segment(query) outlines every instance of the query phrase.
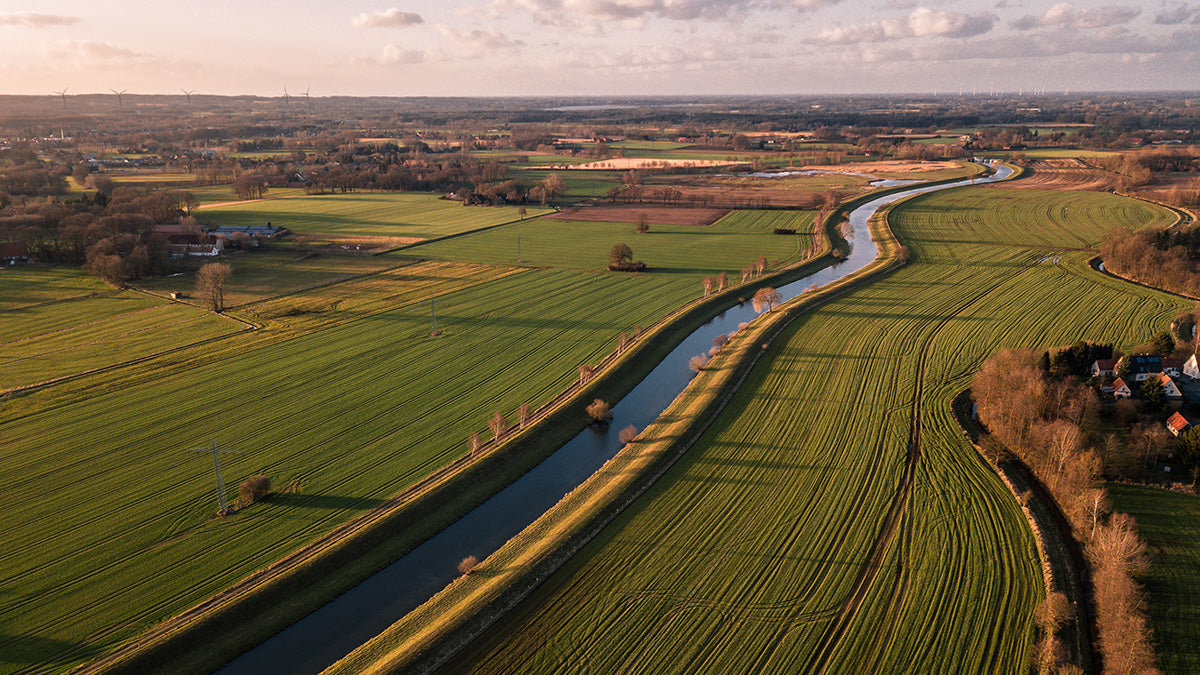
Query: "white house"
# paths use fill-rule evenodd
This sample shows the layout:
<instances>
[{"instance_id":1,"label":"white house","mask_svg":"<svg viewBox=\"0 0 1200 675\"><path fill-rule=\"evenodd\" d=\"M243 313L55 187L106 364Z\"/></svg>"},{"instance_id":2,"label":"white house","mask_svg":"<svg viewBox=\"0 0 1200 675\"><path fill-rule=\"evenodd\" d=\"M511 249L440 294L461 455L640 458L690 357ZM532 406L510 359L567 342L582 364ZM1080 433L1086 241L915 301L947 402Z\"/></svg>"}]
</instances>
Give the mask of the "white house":
<instances>
[{"instance_id":1,"label":"white house","mask_svg":"<svg viewBox=\"0 0 1200 675\"><path fill-rule=\"evenodd\" d=\"M1180 401L1183 397L1181 392L1172 378L1164 372L1152 376L1148 379L1157 379L1166 397L1170 401Z\"/></svg>"},{"instance_id":2,"label":"white house","mask_svg":"<svg viewBox=\"0 0 1200 675\"><path fill-rule=\"evenodd\" d=\"M1184 431L1192 426L1191 422L1179 412L1175 412L1166 422L1167 429L1176 437L1180 436Z\"/></svg>"},{"instance_id":3,"label":"white house","mask_svg":"<svg viewBox=\"0 0 1200 675\"><path fill-rule=\"evenodd\" d=\"M1132 391L1128 384L1121 378L1117 378L1113 383L1113 396L1116 398L1123 398L1128 399L1132 397Z\"/></svg>"},{"instance_id":4,"label":"white house","mask_svg":"<svg viewBox=\"0 0 1200 675\"><path fill-rule=\"evenodd\" d=\"M1101 377L1099 378L1113 377L1117 363L1117 359L1102 359L1094 361L1091 372L1093 377Z\"/></svg>"}]
</instances>

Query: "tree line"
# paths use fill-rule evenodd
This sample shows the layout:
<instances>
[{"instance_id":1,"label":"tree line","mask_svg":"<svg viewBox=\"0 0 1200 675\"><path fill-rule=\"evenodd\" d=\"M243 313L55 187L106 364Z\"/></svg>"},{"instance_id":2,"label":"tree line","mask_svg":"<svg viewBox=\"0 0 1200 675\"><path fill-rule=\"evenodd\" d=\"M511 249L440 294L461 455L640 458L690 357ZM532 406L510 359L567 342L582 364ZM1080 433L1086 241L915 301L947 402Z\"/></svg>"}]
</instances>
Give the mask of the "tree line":
<instances>
[{"instance_id":1,"label":"tree line","mask_svg":"<svg viewBox=\"0 0 1200 675\"><path fill-rule=\"evenodd\" d=\"M1124 226L1111 228L1104 236L1099 250L1106 269L1116 274L1146 285L1193 297L1200 297L1200 275L1196 271L1196 264L1200 259L1200 232L1193 228L1185 232L1160 231L1156 232L1140 231L1136 232Z\"/></svg>"},{"instance_id":2,"label":"tree line","mask_svg":"<svg viewBox=\"0 0 1200 675\"><path fill-rule=\"evenodd\" d=\"M1110 468L1109 461L1136 448L1128 447L1113 434L1103 437L1096 431L1105 409L1094 389L1072 376L1057 380L1038 366L1038 357L1032 351L1002 350L986 361L971 383L979 418L988 431L981 444L991 460L1000 461L1012 455L1026 465L1050 493L1070 525L1074 536L1082 543L1091 573L1094 610L1105 673L1157 673L1144 596L1134 577L1149 568L1145 544L1137 537L1135 521L1126 514L1112 513L1108 494L1099 481ZM1059 672L1065 667L1066 651L1059 635L1052 629L1036 644L1035 655L1040 672ZM1151 436L1161 439L1161 423L1154 421L1153 426L1132 430L1129 446L1149 441Z\"/></svg>"}]
</instances>

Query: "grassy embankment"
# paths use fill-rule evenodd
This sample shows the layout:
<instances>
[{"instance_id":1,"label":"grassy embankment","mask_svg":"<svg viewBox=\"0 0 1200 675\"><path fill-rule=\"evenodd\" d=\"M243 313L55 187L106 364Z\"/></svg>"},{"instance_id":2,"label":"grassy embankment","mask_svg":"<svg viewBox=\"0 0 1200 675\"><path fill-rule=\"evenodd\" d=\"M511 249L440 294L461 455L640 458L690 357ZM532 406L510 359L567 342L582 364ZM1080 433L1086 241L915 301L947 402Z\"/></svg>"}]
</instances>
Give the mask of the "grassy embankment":
<instances>
[{"instance_id":1,"label":"grassy embankment","mask_svg":"<svg viewBox=\"0 0 1200 675\"><path fill-rule=\"evenodd\" d=\"M975 366L998 347L1071 343L1082 337L1136 345L1184 306L1173 298L1096 275L1085 267L1088 251L1114 221L1136 226L1172 220L1164 210L1101 193L1012 193L986 188L970 188L918 198L894 212L893 228L913 253L912 264L799 318L777 339L709 430L648 492L447 667L449 671L519 672L569 669L585 662L593 669L711 669L764 670L806 663L805 670L1016 671L1024 667L1032 640L1032 609L1040 598L1042 581L1030 533L1011 494L964 440L950 417L950 399L965 387ZM463 585L496 572L487 560ZM378 656L398 644L374 646Z\"/></svg>"},{"instance_id":2,"label":"grassy embankment","mask_svg":"<svg viewBox=\"0 0 1200 675\"><path fill-rule=\"evenodd\" d=\"M179 612L411 487L464 454L466 434L482 429L489 412L545 402L575 379L575 366L610 352L620 331L655 321L700 293L694 267L633 276L591 272L596 261L580 259L576 270L396 260L397 268L248 306L240 314L265 326L258 331L8 400L0 411L0 460L11 478L0 502L15 519L4 535L4 564L13 592L0 601L4 652L18 655L3 670L53 672L109 651L149 625ZM473 487L455 494L447 510L410 511L390 528L380 550L333 572L329 586L280 606L260 607L251 631L223 633L221 640L196 642L187 660L158 661L209 668L345 586L426 536L451 513L487 496ZM185 448L202 445L214 435L220 444L244 453L223 459L226 483L232 487L249 474L271 475L281 494L227 518L213 519L212 474ZM795 261L795 238L770 236L763 229L725 235L711 271L738 269L759 254ZM474 477L503 481L552 443L541 438L482 468ZM688 247L698 235L659 236L663 250ZM440 337L429 338L429 299L437 298ZM582 417L568 410L557 421L563 430L582 425ZM547 297L554 297L554 314L545 312ZM620 380L596 391L619 390Z\"/></svg>"}]
</instances>

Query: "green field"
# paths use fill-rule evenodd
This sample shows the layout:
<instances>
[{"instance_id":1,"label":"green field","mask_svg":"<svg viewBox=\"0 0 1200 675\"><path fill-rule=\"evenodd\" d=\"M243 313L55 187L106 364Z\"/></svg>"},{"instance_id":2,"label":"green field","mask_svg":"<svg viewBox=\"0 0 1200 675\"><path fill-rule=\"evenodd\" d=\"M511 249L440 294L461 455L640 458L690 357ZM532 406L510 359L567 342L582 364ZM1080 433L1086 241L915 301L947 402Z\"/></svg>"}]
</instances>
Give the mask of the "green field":
<instances>
[{"instance_id":1,"label":"green field","mask_svg":"<svg viewBox=\"0 0 1200 675\"><path fill-rule=\"evenodd\" d=\"M194 343L244 330L242 323L189 306L129 290L123 290L65 302L5 310L0 323L0 391L122 363L165 351L185 343Z\"/></svg>"},{"instance_id":2,"label":"green field","mask_svg":"<svg viewBox=\"0 0 1200 675\"><path fill-rule=\"evenodd\" d=\"M1031 534L1013 497L961 436L951 417L950 399L968 385L974 368L997 347L1067 344L1083 338L1132 345L1143 341L1188 305L1176 299L1096 274L1086 266L1087 251L1112 223L1167 224L1173 219L1167 211L1101 193L1010 192L993 188L969 188L917 198L893 214L899 240L913 249L912 263L800 318L778 339L704 437L649 491L560 570L443 670L455 672L1023 672L1034 636L1032 613L1042 594L1042 580Z\"/></svg>"},{"instance_id":3,"label":"green field","mask_svg":"<svg viewBox=\"0 0 1200 675\"><path fill-rule=\"evenodd\" d=\"M1168 675L1200 672L1200 641L1197 628L1200 624L1200 497L1133 485L1110 484L1108 489L1115 510L1133 515L1137 523L1140 537L1147 542L1151 560L1150 572L1138 580L1144 585L1148 601L1148 610L1159 667Z\"/></svg>"},{"instance_id":4,"label":"green field","mask_svg":"<svg viewBox=\"0 0 1200 675\"><path fill-rule=\"evenodd\" d=\"M333 195L312 195L283 199L269 199L204 209L199 214L202 220L220 225L261 225L269 222L301 234L331 236L344 239L358 237L412 238L420 239L436 238L519 220L518 206L467 207L458 202L423 193L358 193ZM532 217L548 210L527 206L528 215Z\"/></svg>"},{"instance_id":5,"label":"green field","mask_svg":"<svg viewBox=\"0 0 1200 675\"><path fill-rule=\"evenodd\" d=\"M323 253L303 254L291 247L269 242L267 250L251 250L226 254L226 260L233 268L232 280L225 294L225 307L231 308L320 285L332 283L354 276L382 270L397 264L395 260L370 255L346 255ZM204 300L194 293L194 274L184 274L179 276L153 278L132 282L139 288L164 296L173 291L183 292L186 296L183 301L203 306Z\"/></svg>"},{"instance_id":6,"label":"green field","mask_svg":"<svg viewBox=\"0 0 1200 675\"><path fill-rule=\"evenodd\" d=\"M650 272L690 276L699 287L699 277L726 270L736 281L741 270L762 255L774 263L789 263L800 259L811 242L812 213L787 211L735 211L709 226L666 225L651 223L650 233L635 234L633 223L610 223L537 219L444 241L417 246L403 252L403 257L430 258L504 264L517 264L517 241L519 236L522 264L599 271L608 264L608 252L615 243L627 243L634 252L634 259L644 261ZM774 227L792 228L803 234L789 235L772 235Z\"/></svg>"},{"instance_id":7,"label":"green field","mask_svg":"<svg viewBox=\"0 0 1200 675\"><path fill-rule=\"evenodd\" d=\"M739 214L717 227L654 233L674 268L640 274L596 272L591 249L578 249L551 268L454 262L448 248L445 261L324 256L288 263L286 251L237 254L230 258L241 271L231 297L247 304L235 312L263 328L47 388L3 403L0 412L0 461L7 469L0 505L9 515L0 545L6 592L0 595L0 671L57 672L115 647L155 622L179 612L410 486L467 451L466 435L482 431L492 410L513 414L519 404L541 405L577 378L576 367L612 351L621 332L652 322L702 293L696 274L744 266L774 245L782 256L795 255L798 237L768 234L772 222L806 225L809 215ZM211 462L186 450L213 440L240 453L221 460L231 497L244 477L265 472L281 492L266 503L216 519ZM348 195L314 200L341 209L325 217L352 221L352 209L379 203L428 205L429 231L479 226L478 214L513 214L512 210L451 207L474 218L456 225L433 198L410 195ZM538 219L427 246L464 246L458 256L472 258L470 241L530 226L571 229L572 235L599 242L611 224L549 222ZM360 271L359 262L391 268L263 301L264 297ZM90 292L87 278L63 275L46 299ZM164 348L195 341L199 328L179 324L160 340ZM150 283L157 291L191 283L181 277ZM247 204L284 209L308 197ZM436 299L439 337L430 337L430 300ZM388 225L379 213L360 228L374 233ZM90 336L75 332L62 340L78 348ZM213 316L182 304L171 310ZM107 326L129 323L114 311ZM73 327L84 320L69 314L60 319ZM158 311L154 298L138 317Z\"/></svg>"},{"instance_id":8,"label":"green field","mask_svg":"<svg viewBox=\"0 0 1200 675\"><path fill-rule=\"evenodd\" d=\"M111 291L109 287L101 281L78 268L41 265L18 265L9 267L0 266L0 312L38 304L85 297Z\"/></svg>"}]
</instances>

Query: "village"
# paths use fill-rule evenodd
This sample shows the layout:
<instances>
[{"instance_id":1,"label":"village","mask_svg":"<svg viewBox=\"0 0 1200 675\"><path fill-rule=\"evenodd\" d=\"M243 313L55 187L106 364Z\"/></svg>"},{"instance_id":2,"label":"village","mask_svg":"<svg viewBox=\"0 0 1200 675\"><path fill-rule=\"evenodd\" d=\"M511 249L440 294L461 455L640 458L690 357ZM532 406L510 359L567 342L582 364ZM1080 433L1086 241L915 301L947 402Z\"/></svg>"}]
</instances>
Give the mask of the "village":
<instances>
[{"instance_id":1,"label":"village","mask_svg":"<svg viewBox=\"0 0 1200 675\"><path fill-rule=\"evenodd\" d=\"M1200 422L1200 417L1188 409L1200 401L1200 359L1194 352L1186 361L1154 354L1135 354L1113 359L1098 359L1092 363L1091 374L1096 381L1101 394L1119 400L1139 399L1149 408L1174 409L1163 425L1175 437L1179 437L1189 428Z\"/></svg>"}]
</instances>

